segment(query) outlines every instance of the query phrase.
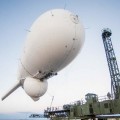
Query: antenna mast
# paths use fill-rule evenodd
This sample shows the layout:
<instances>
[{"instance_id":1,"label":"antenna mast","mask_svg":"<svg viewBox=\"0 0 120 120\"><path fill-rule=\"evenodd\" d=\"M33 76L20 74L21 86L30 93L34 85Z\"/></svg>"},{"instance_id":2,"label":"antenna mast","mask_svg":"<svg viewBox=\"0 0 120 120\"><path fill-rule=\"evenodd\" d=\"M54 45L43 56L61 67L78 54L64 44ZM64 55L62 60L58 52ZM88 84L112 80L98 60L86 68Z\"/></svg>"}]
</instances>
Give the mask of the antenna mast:
<instances>
[{"instance_id":1,"label":"antenna mast","mask_svg":"<svg viewBox=\"0 0 120 120\"><path fill-rule=\"evenodd\" d=\"M116 58L112 43L111 38L112 33L110 29L108 28L104 29L102 31L102 37L105 50L107 60L110 74L111 80L111 94L113 94L114 99L119 99L120 97L120 74Z\"/></svg>"}]
</instances>

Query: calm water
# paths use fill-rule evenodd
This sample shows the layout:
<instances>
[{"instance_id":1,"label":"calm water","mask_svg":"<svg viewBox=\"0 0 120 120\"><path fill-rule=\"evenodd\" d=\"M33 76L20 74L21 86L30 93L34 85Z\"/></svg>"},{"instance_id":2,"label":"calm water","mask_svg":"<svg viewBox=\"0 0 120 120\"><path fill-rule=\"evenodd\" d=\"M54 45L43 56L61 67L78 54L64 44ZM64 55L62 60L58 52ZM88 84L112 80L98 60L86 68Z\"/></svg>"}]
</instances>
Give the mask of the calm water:
<instances>
[{"instance_id":1,"label":"calm water","mask_svg":"<svg viewBox=\"0 0 120 120\"><path fill-rule=\"evenodd\" d=\"M31 113L9 113L11 114L7 113L9 114L5 113L7 114L0 114L0 120L50 120L46 118L42 118L42 116L39 118L35 117L37 118L30 117L31 115Z\"/></svg>"},{"instance_id":2,"label":"calm water","mask_svg":"<svg viewBox=\"0 0 120 120\"><path fill-rule=\"evenodd\" d=\"M50 119L42 118L28 118L24 119L26 118L20 119L22 118L15 119L17 118L13 119L15 118L12 118L8 119L10 118L4 119L6 118L0 118L0 120L48 120Z\"/></svg>"}]
</instances>

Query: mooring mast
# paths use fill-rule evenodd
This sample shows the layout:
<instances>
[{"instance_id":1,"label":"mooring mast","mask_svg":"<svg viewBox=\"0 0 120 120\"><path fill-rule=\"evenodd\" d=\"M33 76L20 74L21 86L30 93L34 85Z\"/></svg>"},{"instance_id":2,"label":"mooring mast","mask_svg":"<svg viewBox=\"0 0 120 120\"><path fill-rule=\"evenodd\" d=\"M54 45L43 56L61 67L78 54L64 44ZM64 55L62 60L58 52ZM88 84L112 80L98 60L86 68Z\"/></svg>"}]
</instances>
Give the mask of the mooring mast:
<instances>
[{"instance_id":1,"label":"mooring mast","mask_svg":"<svg viewBox=\"0 0 120 120\"><path fill-rule=\"evenodd\" d=\"M113 94L114 99L119 99L120 97L120 74L116 58L112 43L111 38L112 33L110 29L108 28L104 29L102 31L102 37L105 50L107 60L110 74L111 80L111 94Z\"/></svg>"}]
</instances>

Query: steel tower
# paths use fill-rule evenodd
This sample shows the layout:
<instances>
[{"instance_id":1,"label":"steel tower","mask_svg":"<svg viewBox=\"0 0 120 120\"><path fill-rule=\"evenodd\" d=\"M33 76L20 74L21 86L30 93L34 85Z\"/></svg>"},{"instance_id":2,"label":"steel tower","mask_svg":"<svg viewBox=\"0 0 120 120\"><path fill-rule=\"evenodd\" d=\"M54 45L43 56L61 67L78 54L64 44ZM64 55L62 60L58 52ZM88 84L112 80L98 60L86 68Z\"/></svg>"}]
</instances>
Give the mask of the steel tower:
<instances>
[{"instance_id":1,"label":"steel tower","mask_svg":"<svg viewBox=\"0 0 120 120\"><path fill-rule=\"evenodd\" d=\"M111 94L113 95L114 99L119 99L120 97L120 74L116 58L112 43L111 38L112 33L110 29L108 28L104 29L102 31L102 37L105 50L107 60L110 74L111 80Z\"/></svg>"}]
</instances>

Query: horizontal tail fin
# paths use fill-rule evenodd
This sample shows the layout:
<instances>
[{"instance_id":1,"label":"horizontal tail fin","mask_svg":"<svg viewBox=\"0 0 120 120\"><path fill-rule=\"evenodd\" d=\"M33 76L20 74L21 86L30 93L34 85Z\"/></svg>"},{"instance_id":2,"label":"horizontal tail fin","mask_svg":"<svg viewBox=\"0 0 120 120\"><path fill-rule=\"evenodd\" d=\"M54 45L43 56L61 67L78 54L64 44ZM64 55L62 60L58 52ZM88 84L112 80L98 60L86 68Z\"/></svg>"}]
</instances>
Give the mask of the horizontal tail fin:
<instances>
[{"instance_id":1,"label":"horizontal tail fin","mask_svg":"<svg viewBox=\"0 0 120 120\"><path fill-rule=\"evenodd\" d=\"M19 87L21 86L21 82L20 81L16 81L16 82L12 88L8 90L8 92L4 95L2 95L4 96L0 99L3 100L7 97Z\"/></svg>"}]
</instances>

